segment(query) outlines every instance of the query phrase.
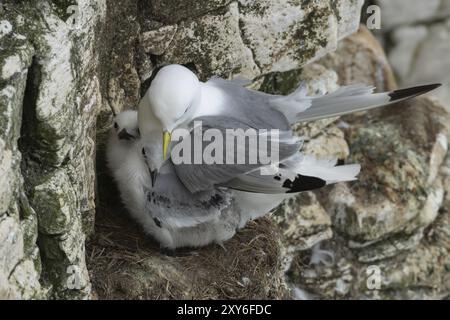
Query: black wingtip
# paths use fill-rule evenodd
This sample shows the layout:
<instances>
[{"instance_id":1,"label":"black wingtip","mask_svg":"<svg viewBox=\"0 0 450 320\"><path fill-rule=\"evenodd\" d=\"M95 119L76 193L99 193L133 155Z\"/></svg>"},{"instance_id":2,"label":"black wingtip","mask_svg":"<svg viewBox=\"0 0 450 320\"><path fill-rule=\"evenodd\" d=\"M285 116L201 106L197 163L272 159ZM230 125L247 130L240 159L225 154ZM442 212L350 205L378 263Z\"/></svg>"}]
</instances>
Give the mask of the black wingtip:
<instances>
[{"instance_id":1,"label":"black wingtip","mask_svg":"<svg viewBox=\"0 0 450 320\"><path fill-rule=\"evenodd\" d=\"M316 177L305 176L298 174L294 180L295 181L291 181L290 179L285 180L282 187L290 189L285 193L297 193L306 191L315 190L323 187L327 185L326 181Z\"/></svg>"},{"instance_id":2,"label":"black wingtip","mask_svg":"<svg viewBox=\"0 0 450 320\"><path fill-rule=\"evenodd\" d=\"M403 89L396 90L389 93L390 99L390 101L397 101L415 97L429 92L438 88L442 86L442 84L438 83L436 84L432 84L414 87Z\"/></svg>"}]
</instances>

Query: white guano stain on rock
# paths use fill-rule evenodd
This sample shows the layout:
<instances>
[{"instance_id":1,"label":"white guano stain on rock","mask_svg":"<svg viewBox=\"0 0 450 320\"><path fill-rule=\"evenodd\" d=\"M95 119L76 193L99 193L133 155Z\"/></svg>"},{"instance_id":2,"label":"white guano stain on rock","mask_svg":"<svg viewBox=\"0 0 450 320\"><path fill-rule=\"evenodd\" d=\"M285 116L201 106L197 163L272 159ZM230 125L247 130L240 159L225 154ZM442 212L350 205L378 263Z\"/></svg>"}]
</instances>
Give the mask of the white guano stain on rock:
<instances>
[{"instance_id":1,"label":"white guano stain on rock","mask_svg":"<svg viewBox=\"0 0 450 320\"><path fill-rule=\"evenodd\" d=\"M429 175L427 183L430 185L435 181L438 175L440 168L444 161L448 151L448 141L447 137L443 133L439 133L436 138L436 141L433 147L430 158L430 166Z\"/></svg>"},{"instance_id":2,"label":"white guano stain on rock","mask_svg":"<svg viewBox=\"0 0 450 320\"><path fill-rule=\"evenodd\" d=\"M11 173L11 169L13 161L12 154L11 150L5 149L5 144L4 140L0 138L0 182L1 180L0 187L0 214L3 214L7 209L9 205L10 200L13 194L13 191L10 184L13 178L10 173Z\"/></svg>"},{"instance_id":3,"label":"white guano stain on rock","mask_svg":"<svg viewBox=\"0 0 450 320\"><path fill-rule=\"evenodd\" d=\"M21 61L20 57L16 55L14 55L7 57L4 61L4 63L2 69L2 77L3 79L7 79L11 77L16 73L21 71Z\"/></svg>"},{"instance_id":4,"label":"white guano stain on rock","mask_svg":"<svg viewBox=\"0 0 450 320\"><path fill-rule=\"evenodd\" d=\"M0 40L3 36L7 35L12 32L13 29L11 23L9 21L5 20L1 20L0 23Z\"/></svg>"},{"instance_id":5,"label":"white guano stain on rock","mask_svg":"<svg viewBox=\"0 0 450 320\"><path fill-rule=\"evenodd\" d=\"M0 97L6 98L6 105L3 111L3 115L6 119L10 119L12 115L12 103L15 93L16 95L16 90L13 86L9 85L4 88L4 89L0 91ZM5 123L4 126L3 131L4 129L5 134L9 134L11 129L12 123L12 121L6 121L6 125Z\"/></svg>"}]
</instances>

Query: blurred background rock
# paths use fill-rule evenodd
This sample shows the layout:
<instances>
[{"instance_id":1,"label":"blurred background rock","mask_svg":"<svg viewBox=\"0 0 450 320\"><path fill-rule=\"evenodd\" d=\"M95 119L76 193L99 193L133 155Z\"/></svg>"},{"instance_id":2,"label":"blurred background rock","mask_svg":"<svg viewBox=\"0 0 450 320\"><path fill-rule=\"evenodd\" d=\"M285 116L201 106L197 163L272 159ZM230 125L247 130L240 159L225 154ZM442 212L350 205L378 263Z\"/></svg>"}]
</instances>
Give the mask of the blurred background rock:
<instances>
[{"instance_id":1,"label":"blurred background rock","mask_svg":"<svg viewBox=\"0 0 450 320\"><path fill-rule=\"evenodd\" d=\"M450 0L433 0L429 1L411 0L372 0L366 1L366 5L375 4L381 8L381 29L375 33L385 47L389 61L392 65L400 86L406 86L420 83L441 82L445 85L434 94L450 110L450 19Z\"/></svg>"}]
</instances>

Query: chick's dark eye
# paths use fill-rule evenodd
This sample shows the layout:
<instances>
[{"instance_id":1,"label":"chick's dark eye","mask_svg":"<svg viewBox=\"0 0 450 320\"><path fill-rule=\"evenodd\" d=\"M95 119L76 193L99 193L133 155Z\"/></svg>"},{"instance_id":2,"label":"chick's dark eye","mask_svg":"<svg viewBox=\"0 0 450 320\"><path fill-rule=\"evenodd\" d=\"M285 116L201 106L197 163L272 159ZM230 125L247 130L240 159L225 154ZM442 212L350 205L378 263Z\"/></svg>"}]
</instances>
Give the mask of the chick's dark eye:
<instances>
[{"instance_id":1,"label":"chick's dark eye","mask_svg":"<svg viewBox=\"0 0 450 320\"><path fill-rule=\"evenodd\" d=\"M145 156L146 155L145 148L142 148L142 154Z\"/></svg>"},{"instance_id":2,"label":"chick's dark eye","mask_svg":"<svg viewBox=\"0 0 450 320\"><path fill-rule=\"evenodd\" d=\"M113 125L115 129L118 129L118 125L117 122L114 122L114 125Z\"/></svg>"}]
</instances>

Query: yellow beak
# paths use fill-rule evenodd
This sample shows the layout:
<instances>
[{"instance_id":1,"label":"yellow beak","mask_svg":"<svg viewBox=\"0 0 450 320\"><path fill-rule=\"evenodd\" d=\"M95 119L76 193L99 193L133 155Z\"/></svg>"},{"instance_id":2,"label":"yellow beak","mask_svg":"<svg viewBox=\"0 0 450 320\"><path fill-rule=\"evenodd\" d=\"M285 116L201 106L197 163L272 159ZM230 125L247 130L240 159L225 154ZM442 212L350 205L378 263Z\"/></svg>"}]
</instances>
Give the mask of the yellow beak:
<instances>
[{"instance_id":1,"label":"yellow beak","mask_svg":"<svg viewBox=\"0 0 450 320\"><path fill-rule=\"evenodd\" d=\"M163 159L165 160L167 159L167 155L168 147L170 143L171 139L171 133L167 131L164 131L163 134Z\"/></svg>"}]
</instances>

